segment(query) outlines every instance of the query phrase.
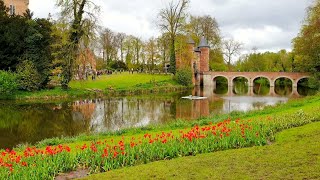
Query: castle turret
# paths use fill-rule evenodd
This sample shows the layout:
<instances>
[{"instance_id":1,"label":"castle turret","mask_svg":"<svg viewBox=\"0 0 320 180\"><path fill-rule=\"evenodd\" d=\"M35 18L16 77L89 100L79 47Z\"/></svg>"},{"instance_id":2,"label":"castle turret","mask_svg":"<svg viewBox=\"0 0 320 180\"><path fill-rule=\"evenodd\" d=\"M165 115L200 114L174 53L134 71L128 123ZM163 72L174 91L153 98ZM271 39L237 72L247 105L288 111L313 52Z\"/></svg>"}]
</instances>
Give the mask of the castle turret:
<instances>
[{"instance_id":1,"label":"castle turret","mask_svg":"<svg viewBox=\"0 0 320 180\"><path fill-rule=\"evenodd\" d=\"M209 71L209 55L210 47L207 42L207 41L204 36L202 36L199 46L199 50L201 51L200 60L200 73L201 73Z\"/></svg>"}]
</instances>

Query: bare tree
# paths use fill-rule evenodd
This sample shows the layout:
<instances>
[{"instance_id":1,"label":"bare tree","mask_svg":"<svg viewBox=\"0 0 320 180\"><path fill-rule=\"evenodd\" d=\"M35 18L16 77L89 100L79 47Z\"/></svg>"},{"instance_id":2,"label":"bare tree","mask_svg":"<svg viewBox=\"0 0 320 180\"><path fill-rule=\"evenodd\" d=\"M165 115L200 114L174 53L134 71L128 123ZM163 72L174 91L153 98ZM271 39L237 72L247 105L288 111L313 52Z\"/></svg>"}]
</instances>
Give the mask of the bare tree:
<instances>
[{"instance_id":1,"label":"bare tree","mask_svg":"<svg viewBox=\"0 0 320 180\"><path fill-rule=\"evenodd\" d=\"M238 42L233 39L223 40L223 53L225 57L225 62L227 63L229 71L231 71L231 66L232 58L235 56L240 54L242 47L242 43Z\"/></svg>"},{"instance_id":2,"label":"bare tree","mask_svg":"<svg viewBox=\"0 0 320 180\"><path fill-rule=\"evenodd\" d=\"M179 0L178 3L174 3L174 1L172 0L166 8L161 10L159 14L160 20L159 27L170 35L170 47L170 72L175 74L176 70L175 47L175 40L177 33L181 30L184 23L184 21L187 15L186 12L190 0Z\"/></svg>"}]
</instances>

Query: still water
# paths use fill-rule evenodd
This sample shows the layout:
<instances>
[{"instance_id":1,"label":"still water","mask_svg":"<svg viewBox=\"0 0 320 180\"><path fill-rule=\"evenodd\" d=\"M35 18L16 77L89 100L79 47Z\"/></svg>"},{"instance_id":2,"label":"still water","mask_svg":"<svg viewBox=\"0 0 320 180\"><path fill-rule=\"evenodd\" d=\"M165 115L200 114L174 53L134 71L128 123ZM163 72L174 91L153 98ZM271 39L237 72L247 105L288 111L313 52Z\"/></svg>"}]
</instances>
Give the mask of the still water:
<instances>
[{"instance_id":1,"label":"still water","mask_svg":"<svg viewBox=\"0 0 320 180\"><path fill-rule=\"evenodd\" d=\"M151 124L162 124L181 119L191 120L223 113L229 113L233 111L247 111L255 109L261 109L266 106L287 102L291 98L297 98L293 96L266 95L262 96L254 95L236 95L233 93L227 93L223 95L215 94L213 90L205 90L196 89L191 92L182 92L171 95L161 96L161 95L137 97L121 97L102 99L84 99L62 102L45 102L35 103L8 101L0 101L0 148L10 148L22 144L32 144L45 138L73 136L86 133L86 134L117 130L125 128L145 126ZM180 98L190 94L209 97L205 100L187 100Z\"/></svg>"}]
</instances>

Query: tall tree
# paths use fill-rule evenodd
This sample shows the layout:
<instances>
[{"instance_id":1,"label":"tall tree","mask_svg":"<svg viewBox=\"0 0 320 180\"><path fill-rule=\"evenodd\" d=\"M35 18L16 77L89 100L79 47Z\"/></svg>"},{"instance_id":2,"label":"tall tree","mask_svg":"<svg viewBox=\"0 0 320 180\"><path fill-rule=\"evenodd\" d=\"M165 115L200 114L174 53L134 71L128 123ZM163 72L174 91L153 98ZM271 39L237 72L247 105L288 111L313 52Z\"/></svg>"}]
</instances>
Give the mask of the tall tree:
<instances>
[{"instance_id":1,"label":"tall tree","mask_svg":"<svg viewBox=\"0 0 320 180\"><path fill-rule=\"evenodd\" d=\"M295 58L295 64L298 71L312 72L317 73L320 79L320 19L320 0L315 0L313 5L309 7L307 11L307 15L305 19L299 34L293 41L293 51L295 55L294 60Z\"/></svg>"},{"instance_id":2,"label":"tall tree","mask_svg":"<svg viewBox=\"0 0 320 180\"><path fill-rule=\"evenodd\" d=\"M157 51L157 47L155 38L151 37L153 38L150 38L146 45L146 49L147 59L148 67L150 71L154 70L156 61Z\"/></svg>"},{"instance_id":3,"label":"tall tree","mask_svg":"<svg viewBox=\"0 0 320 180\"><path fill-rule=\"evenodd\" d=\"M138 65L140 60L140 56L143 45L142 40L138 37L134 37L132 43L133 43L134 55L134 64Z\"/></svg>"},{"instance_id":4,"label":"tall tree","mask_svg":"<svg viewBox=\"0 0 320 180\"><path fill-rule=\"evenodd\" d=\"M232 59L234 56L239 55L242 48L242 44L241 43L236 41L233 39L228 39L223 41L223 53L225 57L225 62L226 62L228 66L228 70L231 71L231 67Z\"/></svg>"},{"instance_id":5,"label":"tall tree","mask_svg":"<svg viewBox=\"0 0 320 180\"><path fill-rule=\"evenodd\" d=\"M95 5L92 1L88 0L57 0L57 6L61 8L61 17L70 20L70 31L69 38L70 44L64 49L68 49L67 50L65 58L66 60L64 66L62 76L63 74L62 85L63 88L68 88L68 85L72 78L73 74L74 63L79 53L80 43L82 38L88 35L93 32L87 32L89 31L95 31L92 28L88 29L85 27L92 27L97 23L97 18L95 15L99 10L99 6Z\"/></svg>"},{"instance_id":6,"label":"tall tree","mask_svg":"<svg viewBox=\"0 0 320 180\"><path fill-rule=\"evenodd\" d=\"M193 39L198 43L199 43L200 39L200 37L204 36L207 40L210 47L214 49L222 47L221 46L221 39L219 27L217 22L216 19L208 15L204 15L206 16L192 16L190 17L190 21L187 25L187 30L189 34L191 34Z\"/></svg>"},{"instance_id":7,"label":"tall tree","mask_svg":"<svg viewBox=\"0 0 320 180\"><path fill-rule=\"evenodd\" d=\"M227 69L225 64L224 62L221 43L221 38L219 26L215 18L209 15L204 15L206 16L190 16L189 22L186 26L186 31L192 38L196 43L199 43L201 37L204 36L207 40L210 47L210 57L209 61L210 69L216 71L223 71Z\"/></svg>"},{"instance_id":8,"label":"tall tree","mask_svg":"<svg viewBox=\"0 0 320 180\"><path fill-rule=\"evenodd\" d=\"M131 35L130 35L126 37L123 44L124 48L125 57L125 61L129 69L135 68L134 67L134 55L133 40L135 37Z\"/></svg>"},{"instance_id":9,"label":"tall tree","mask_svg":"<svg viewBox=\"0 0 320 180\"><path fill-rule=\"evenodd\" d=\"M174 74L176 73L176 67L175 46L175 39L177 35L182 29L186 16L187 16L186 11L190 0L179 0L178 3L174 3L174 1L172 0L167 7L161 10L159 14L160 19L160 23L159 25L161 29L162 30L166 32L170 35L170 47L170 72Z\"/></svg>"},{"instance_id":10,"label":"tall tree","mask_svg":"<svg viewBox=\"0 0 320 180\"><path fill-rule=\"evenodd\" d=\"M112 60L116 60L112 58L115 50L116 52L115 48L116 44L115 44L116 39L115 34L114 32L107 28L106 28L101 35L101 44L103 51L103 60L107 62L107 64L110 64Z\"/></svg>"},{"instance_id":11,"label":"tall tree","mask_svg":"<svg viewBox=\"0 0 320 180\"><path fill-rule=\"evenodd\" d=\"M119 42L120 57L120 59L123 63L124 61L124 43L126 36L126 34L122 33L118 33L117 36L117 38Z\"/></svg>"},{"instance_id":12,"label":"tall tree","mask_svg":"<svg viewBox=\"0 0 320 180\"><path fill-rule=\"evenodd\" d=\"M160 37L157 38L157 42L159 53L160 59L161 57L161 62L162 68L165 68L166 63L169 62L170 55L169 52L170 54L169 50L170 52L169 46L167 42L171 39L170 38L167 33L162 34Z\"/></svg>"}]
</instances>

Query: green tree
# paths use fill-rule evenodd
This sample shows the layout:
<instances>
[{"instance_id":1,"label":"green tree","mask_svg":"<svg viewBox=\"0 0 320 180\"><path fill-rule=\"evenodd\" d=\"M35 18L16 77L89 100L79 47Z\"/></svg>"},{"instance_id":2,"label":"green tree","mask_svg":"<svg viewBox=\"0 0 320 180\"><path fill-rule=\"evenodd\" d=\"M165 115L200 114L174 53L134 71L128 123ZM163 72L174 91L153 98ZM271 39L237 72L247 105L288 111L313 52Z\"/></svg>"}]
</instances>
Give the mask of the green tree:
<instances>
[{"instance_id":1,"label":"green tree","mask_svg":"<svg viewBox=\"0 0 320 180\"><path fill-rule=\"evenodd\" d=\"M0 94L4 94L6 95L11 94L18 89L18 86L16 74L9 71L1 71L0 69Z\"/></svg>"},{"instance_id":2,"label":"green tree","mask_svg":"<svg viewBox=\"0 0 320 180\"><path fill-rule=\"evenodd\" d=\"M9 9L6 7L3 0L0 0L0 18L3 17L7 17Z\"/></svg>"},{"instance_id":3,"label":"green tree","mask_svg":"<svg viewBox=\"0 0 320 180\"><path fill-rule=\"evenodd\" d=\"M274 72L291 72L293 67L292 60L292 53L286 51L286 50L282 50L276 53L272 52L270 52L258 53L254 51L253 53L242 56L239 60L236 65L237 70L244 71L252 71L259 72L263 71Z\"/></svg>"},{"instance_id":4,"label":"green tree","mask_svg":"<svg viewBox=\"0 0 320 180\"><path fill-rule=\"evenodd\" d=\"M40 82L40 88L44 87L50 80L49 78L51 74L51 67L53 59L51 45L53 41L51 34L52 23L45 19L40 19L32 20L28 19L26 22L28 28L25 34L24 43L25 41L25 51L21 59L27 59L32 61L36 68L39 73L41 79Z\"/></svg>"},{"instance_id":5,"label":"green tree","mask_svg":"<svg viewBox=\"0 0 320 180\"><path fill-rule=\"evenodd\" d=\"M145 48L147 59L147 65L149 70L151 71L155 69L155 65L157 58L156 59L157 55L157 48L156 39L152 37L152 39L151 37L147 43L146 42Z\"/></svg>"},{"instance_id":6,"label":"green tree","mask_svg":"<svg viewBox=\"0 0 320 180\"><path fill-rule=\"evenodd\" d=\"M28 26L25 19L19 16L12 16L10 17L6 16L2 16L0 19L0 60L1 58L0 65L0 69L3 70L8 70L10 69L14 71L16 70L16 66L20 63L20 60L26 49L26 46L24 41L23 40L25 39L27 30L28 30Z\"/></svg>"},{"instance_id":7,"label":"green tree","mask_svg":"<svg viewBox=\"0 0 320 180\"><path fill-rule=\"evenodd\" d=\"M307 11L307 15L301 28L300 32L297 37L293 41L293 46L294 60L295 70L299 71L308 72L312 72L320 79L318 75L320 71L320 25L319 21L320 17L320 0L315 0L313 5L309 7Z\"/></svg>"},{"instance_id":8,"label":"green tree","mask_svg":"<svg viewBox=\"0 0 320 180\"><path fill-rule=\"evenodd\" d=\"M21 63L25 59L32 61L35 67L40 74L41 78L40 88L45 87L49 80L51 65L53 59L51 55L52 54L51 47L52 40L51 33L51 28L52 24L46 19L31 19L32 16L30 11L25 12L30 14L28 17L18 16L8 16L4 14L8 10L4 9L3 3L4 2L0 1L0 21L0 60L0 69L5 70L9 70L16 71L17 65Z\"/></svg>"},{"instance_id":9,"label":"green tree","mask_svg":"<svg viewBox=\"0 0 320 180\"><path fill-rule=\"evenodd\" d=\"M36 68L33 62L28 60L24 60L21 64L18 65L17 70L17 76L18 80L19 88L26 91L32 91L39 90L39 89L41 85L41 77Z\"/></svg>"},{"instance_id":10,"label":"green tree","mask_svg":"<svg viewBox=\"0 0 320 180\"><path fill-rule=\"evenodd\" d=\"M166 63L171 62L169 61L170 57L170 52L169 45L170 44L166 43L170 41L170 36L169 38L168 33L165 33L163 34L159 37L157 39L157 43L160 57L161 61L161 65L163 69L164 67L165 69Z\"/></svg>"},{"instance_id":11,"label":"green tree","mask_svg":"<svg viewBox=\"0 0 320 180\"><path fill-rule=\"evenodd\" d=\"M200 38L203 36L206 38L210 47L214 49L222 47L221 46L221 39L219 26L215 18L212 17L208 15L204 15L206 16L190 16L190 20L187 24L186 26L186 30L190 35L191 33L192 39L193 39L198 43L200 42Z\"/></svg>"}]
</instances>

